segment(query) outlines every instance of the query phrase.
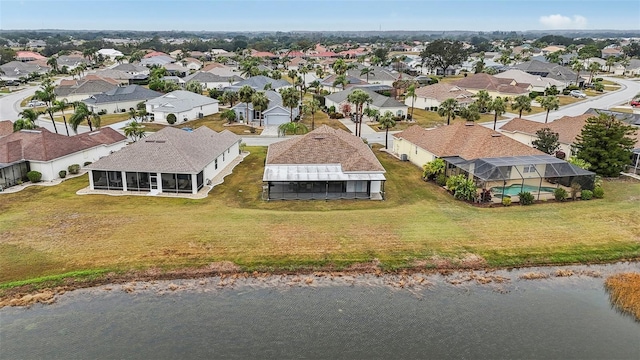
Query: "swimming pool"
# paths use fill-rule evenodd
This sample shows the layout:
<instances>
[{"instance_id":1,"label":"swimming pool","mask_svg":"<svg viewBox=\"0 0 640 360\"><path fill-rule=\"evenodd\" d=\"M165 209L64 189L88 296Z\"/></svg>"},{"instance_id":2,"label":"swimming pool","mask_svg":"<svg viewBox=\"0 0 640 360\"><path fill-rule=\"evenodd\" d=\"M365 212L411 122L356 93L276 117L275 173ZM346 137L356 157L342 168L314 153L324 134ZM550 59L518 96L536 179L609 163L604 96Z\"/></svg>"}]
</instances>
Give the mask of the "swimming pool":
<instances>
[{"instance_id":1,"label":"swimming pool","mask_svg":"<svg viewBox=\"0 0 640 360\"><path fill-rule=\"evenodd\" d=\"M540 191L541 192L546 192L553 193L556 189L553 187L542 187L538 188L538 186L525 185L519 184L513 184L506 187L492 187L491 190L494 194L506 195L511 196L517 195L521 192L528 192L532 193Z\"/></svg>"}]
</instances>

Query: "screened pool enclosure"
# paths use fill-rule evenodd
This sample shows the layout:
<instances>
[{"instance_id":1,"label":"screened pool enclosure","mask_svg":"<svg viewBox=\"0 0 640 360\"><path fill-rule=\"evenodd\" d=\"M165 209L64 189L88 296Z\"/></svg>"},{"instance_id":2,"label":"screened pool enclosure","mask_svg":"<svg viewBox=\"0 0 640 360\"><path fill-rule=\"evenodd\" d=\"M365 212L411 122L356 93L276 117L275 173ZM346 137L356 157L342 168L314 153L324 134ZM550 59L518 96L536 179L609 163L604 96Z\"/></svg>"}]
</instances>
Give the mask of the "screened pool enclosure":
<instances>
[{"instance_id":1,"label":"screened pool enclosure","mask_svg":"<svg viewBox=\"0 0 640 360\"><path fill-rule=\"evenodd\" d=\"M442 159L447 163L446 176L465 174L473 176L477 187L482 193L491 195L492 202L500 202L504 196L516 197L522 191L531 193L538 200L551 199L556 188L563 187L569 192L572 184L577 183L583 189L593 190L594 185L595 173L580 168L565 161L549 155L529 155L521 156L490 158L483 158L472 160L466 160L460 157L448 157ZM481 195L481 200L489 198Z\"/></svg>"}]
</instances>

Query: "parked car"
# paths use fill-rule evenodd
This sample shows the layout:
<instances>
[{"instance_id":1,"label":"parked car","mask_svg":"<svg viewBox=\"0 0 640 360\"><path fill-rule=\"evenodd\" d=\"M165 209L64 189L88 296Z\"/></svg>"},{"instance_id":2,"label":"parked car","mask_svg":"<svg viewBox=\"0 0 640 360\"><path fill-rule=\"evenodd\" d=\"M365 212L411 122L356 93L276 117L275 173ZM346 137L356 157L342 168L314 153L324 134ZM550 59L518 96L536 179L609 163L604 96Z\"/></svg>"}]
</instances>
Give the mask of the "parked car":
<instances>
[{"instance_id":1,"label":"parked car","mask_svg":"<svg viewBox=\"0 0 640 360\"><path fill-rule=\"evenodd\" d=\"M45 102L37 100L32 100L28 102L28 107L32 107L45 106L46 104Z\"/></svg>"},{"instance_id":2,"label":"parked car","mask_svg":"<svg viewBox=\"0 0 640 360\"><path fill-rule=\"evenodd\" d=\"M570 91L569 95L573 97L580 98L586 98L587 96L584 92L577 90L573 90L571 91Z\"/></svg>"},{"instance_id":3,"label":"parked car","mask_svg":"<svg viewBox=\"0 0 640 360\"><path fill-rule=\"evenodd\" d=\"M640 99L635 99L631 101L630 104L633 107L640 107Z\"/></svg>"}]
</instances>

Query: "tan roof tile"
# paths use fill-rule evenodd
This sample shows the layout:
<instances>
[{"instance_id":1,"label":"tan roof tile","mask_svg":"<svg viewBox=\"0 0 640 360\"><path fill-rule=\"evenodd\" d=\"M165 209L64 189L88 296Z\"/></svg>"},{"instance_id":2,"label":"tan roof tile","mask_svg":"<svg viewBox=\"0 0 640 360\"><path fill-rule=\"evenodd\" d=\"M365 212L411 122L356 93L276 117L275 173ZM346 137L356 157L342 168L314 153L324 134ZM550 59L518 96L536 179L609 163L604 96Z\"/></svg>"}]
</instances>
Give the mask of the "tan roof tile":
<instances>
[{"instance_id":1,"label":"tan roof tile","mask_svg":"<svg viewBox=\"0 0 640 360\"><path fill-rule=\"evenodd\" d=\"M343 171L347 172L352 171L385 171L380 163L368 145L360 138L341 130L324 125L302 136L269 145L266 162L267 165L319 164L341 164Z\"/></svg>"},{"instance_id":2,"label":"tan roof tile","mask_svg":"<svg viewBox=\"0 0 640 360\"><path fill-rule=\"evenodd\" d=\"M470 103L474 101L473 98L474 94L458 86L448 83L438 83L418 88L415 92L417 97L430 99L434 99L441 102L450 98L456 99L460 103Z\"/></svg>"},{"instance_id":3,"label":"tan roof tile","mask_svg":"<svg viewBox=\"0 0 640 360\"><path fill-rule=\"evenodd\" d=\"M478 73L466 77L457 81L453 82L453 84L466 89L481 90L493 91L503 93L520 95L528 93L530 84L522 83L516 83L511 79L503 79L484 73Z\"/></svg>"},{"instance_id":4,"label":"tan roof tile","mask_svg":"<svg viewBox=\"0 0 640 360\"><path fill-rule=\"evenodd\" d=\"M4 121L0 121L0 137L3 137L9 135L13 133L13 124L14 123L9 120L2 120Z\"/></svg>"}]
</instances>

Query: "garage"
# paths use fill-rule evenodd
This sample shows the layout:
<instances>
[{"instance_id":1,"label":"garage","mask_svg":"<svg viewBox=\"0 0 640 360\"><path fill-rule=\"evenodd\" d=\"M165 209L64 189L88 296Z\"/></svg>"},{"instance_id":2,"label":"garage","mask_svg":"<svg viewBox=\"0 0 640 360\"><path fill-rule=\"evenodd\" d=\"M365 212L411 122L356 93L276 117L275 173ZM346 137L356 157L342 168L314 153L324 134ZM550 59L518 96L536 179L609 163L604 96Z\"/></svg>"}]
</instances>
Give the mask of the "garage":
<instances>
[{"instance_id":1,"label":"garage","mask_svg":"<svg viewBox=\"0 0 640 360\"><path fill-rule=\"evenodd\" d=\"M264 125L279 125L285 123L290 122L290 114L289 110L278 106L277 106L268 110L263 113L264 117ZM294 109L294 118L297 114L297 109Z\"/></svg>"}]
</instances>

